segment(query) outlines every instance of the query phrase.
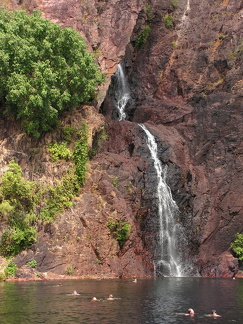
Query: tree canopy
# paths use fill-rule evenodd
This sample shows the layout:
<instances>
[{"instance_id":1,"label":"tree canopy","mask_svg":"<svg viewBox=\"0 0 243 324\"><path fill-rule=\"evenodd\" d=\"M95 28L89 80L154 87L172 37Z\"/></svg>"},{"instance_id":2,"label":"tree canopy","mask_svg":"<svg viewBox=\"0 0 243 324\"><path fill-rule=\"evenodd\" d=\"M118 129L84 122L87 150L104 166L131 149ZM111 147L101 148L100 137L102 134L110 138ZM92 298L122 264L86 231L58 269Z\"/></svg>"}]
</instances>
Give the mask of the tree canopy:
<instances>
[{"instance_id":1,"label":"tree canopy","mask_svg":"<svg viewBox=\"0 0 243 324\"><path fill-rule=\"evenodd\" d=\"M92 99L98 84L102 83L103 77L94 61L93 56L88 52L81 36L74 30L70 28L62 28L57 24L41 17L39 10L29 14L24 11L12 11L0 10L0 102L2 111L6 116L20 120L23 127L29 135L40 136L41 132L52 130L57 124L62 112L71 109L81 103L86 103Z\"/></svg>"},{"instance_id":2,"label":"tree canopy","mask_svg":"<svg viewBox=\"0 0 243 324\"><path fill-rule=\"evenodd\" d=\"M239 261L243 262L243 235L242 233L238 233L235 235L235 239L231 244L231 246L232 250L236 256L239 260Z\"/></svg>"}]
</instances>

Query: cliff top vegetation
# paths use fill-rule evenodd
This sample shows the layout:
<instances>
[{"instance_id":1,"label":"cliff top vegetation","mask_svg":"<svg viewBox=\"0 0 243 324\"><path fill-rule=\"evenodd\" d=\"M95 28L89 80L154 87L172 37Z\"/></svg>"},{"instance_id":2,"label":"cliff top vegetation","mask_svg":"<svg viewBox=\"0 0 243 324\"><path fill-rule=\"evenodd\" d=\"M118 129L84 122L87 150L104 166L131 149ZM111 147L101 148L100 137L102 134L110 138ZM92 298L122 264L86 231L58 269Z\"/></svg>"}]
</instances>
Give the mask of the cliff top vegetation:
<instances>
[{"instance_id":1,"label":"cliff top vegetation","mask_svg":"<svg viewBox=\"0 0 243 324\"><path fill-rule=\"evenodd\" d=\"M24 11L12 11L0 10L0 38L1 42L0 59L0 108L6 116L20 121L25 131L30 135L38 137L44 132L52 130L58 123L60 117L63 112L71 109L81 103L86 103L93 99L97 86L103 81L103 76L95 62L93 57L86 49L84 41L76 31L70 28L62 28L57 24L41 17L39 10L29 14Z\"/></svg>"}]
</instances>

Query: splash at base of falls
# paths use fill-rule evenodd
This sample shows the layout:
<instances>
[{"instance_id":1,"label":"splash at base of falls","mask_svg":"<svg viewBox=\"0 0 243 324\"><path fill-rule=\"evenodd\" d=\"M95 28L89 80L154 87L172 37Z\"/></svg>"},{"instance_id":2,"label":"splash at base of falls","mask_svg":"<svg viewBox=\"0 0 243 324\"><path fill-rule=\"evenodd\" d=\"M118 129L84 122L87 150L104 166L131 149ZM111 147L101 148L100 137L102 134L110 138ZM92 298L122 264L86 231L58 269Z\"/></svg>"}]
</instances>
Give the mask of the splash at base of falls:
<instances>
[{"instance_id":1,"label":"splash at base of falls","mask_svg":"<svg viewBox=\"0 0 243 324\"><path fill-rule=\"evenodd\" d=\"M128 93L125 93L117 102L117 107L119 114L119 121L127 119L126 118L125 107L126 107L128 100L129 102L130 96Z\"/></svg>"}]
</instances>

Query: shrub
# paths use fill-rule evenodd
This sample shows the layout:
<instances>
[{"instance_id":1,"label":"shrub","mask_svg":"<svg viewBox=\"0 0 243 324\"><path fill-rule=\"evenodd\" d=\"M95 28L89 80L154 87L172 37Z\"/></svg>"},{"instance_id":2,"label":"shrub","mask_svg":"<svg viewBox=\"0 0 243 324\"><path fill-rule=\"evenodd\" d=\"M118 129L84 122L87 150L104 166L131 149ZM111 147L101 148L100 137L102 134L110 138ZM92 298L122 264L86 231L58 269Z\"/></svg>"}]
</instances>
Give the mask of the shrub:
<instances>
[{"instance_id":1,"label":"shrub","mask_svg":"<svg viewBox=\"0 0 243 324\"><path fill-rule=\"evenodd\" d=\"M13 212L14 208L15 207L11 206L10 202L5 200L3 200L0 204L0 213L1 217L5 220L9 218L7 217Z\"/></svg>"},{"instance_id":2,"label":"shrub","mask_svg":"<svg viewBox=\"0 0 243 324\"><path fill-rule=\"evenodd\" d=\"M70 141L71 143L71 141L73 137L76 133L76 129L74 127L70 126L66 126L62 128L62 137L65 138L63 139L69 143Z\"/></svg>"},{"instance_id":3,"label":"shrub","mask_svg":"<svg viewBox=\"0 0 243 324\"><path fill-rule=\"evenodd\" d=\"M121 248L129 236L131 227L129 223L120 220L116 222L115 222L111 220L108 223L108 227L113 234L114 234L115 238L118 242Z\"/></svg>"},{"instance_id":4,"label":"shrub","mask_svg":"<svg viewBox=\"0 0 243 324\"><path fill-rule=\"evenodd\" d=\"M35 268L37 265L37 261L36 260L32 260L28 262L27 261L27 266L28 264L31 268Z\"/></svg>"},{"instance_id":5,"label":"shrub","mask_svg":"<svg viewBox=\"0 0 243 324\"><path fill-rule=\"evenodd\" d=\"M8 265L5 269L4 272L7 278L8 277L14 277L15 275L16 269L17 271L17 266L14 262L10 261Z\"/></svg>"},{"instance_id":6,"label":"shrub","mask_svg":"<svg viewBox=\"0 0 243 324\"><path fill-rule=\"evenodd\" d=\"M172 48L174 48L175 49L177 45L177 42L176 41L172 41L171 44Z\"/></svg>"},{"instance_id":7,"label":"shrub","mask_svg":"<svg viewBox=\"0 0 243 324\"><path fill-rule=\"evenodd\" d=\"M112 232L115 227L115 222L111 220L110 219L108 223L108 227Z\"/></svg>"},{"instance_id":8,"label":"shrub","mask_svg":"<svg viewBox=\"0 0 243 324\"><path fill-rule=\"evenodd\" d=\"M63 143L50 143L48 146L49 153L51 154L51 158L52 162L55 162L59 160L60 159L69 160L71 157L71 153L68 147L66 142L61 142Z\"/></svg>"},{"instance_id":9,"label":"shrub","mask_svg":"<svg viewBox=\"0 0 243 324\"><path fill-rule=\"evenodd\" d=\"M74 271L73 265L70 265L67 269L66 273L67 273L68 276L72 276Z\"/></svg>"},{"instance_id":10,"label":"shrub","mask_svg":"<svg viewBox=\"0 0 243 324\"><path fill-rule=\"evenodd\" d=\"M1 40L0 61L0 101L7 116L20 120L23 127L28 134L39 137L42 132L51 130L58 124L58 120L62 112L71 109L79 104L93 99L96 88L103 80L103 76L99 71L92 55L86 49L84 41L76 31L70 28L62 28L58 25L41 17L41 12L35 11L30 15L23 11L8 11L0 9L0 36Z\"/></svg>"},{"instance_id":11,"label":"shrub","mask_svg":"<svg viewBox=\"0 0 243 324\"><path fill-rule=\"evenodd\" d=\"M163 21L164 23L166 28L168 29L172 29L174 26L173 21L173 17L171 15L167 14L163 17Z\"/></svg>"},{"instance_id":12,"label":"shrub","mask_svg":"<svg viewBox=\"0 0 243 324\"><path fill-rule=\"evenodd\" d=\"M152 6L148 5L146 6L145 6L144 10L146 14L147 18L148 19L146 19L148 23L151 23L154 17L154 15L152 15L152 12L151 7Z\"/></svg>"},{"instance_id":13,"label":"shrub","mask_svg":"<svg viewBox=\"0 0 243 324\"><path fill-rule=\"evenodd\" d=\"M35 222L36 216L33 211L37 197L36 194L36 185L34 182L28 181L23 178L21 169L19 165L12 161L10 162L8 171L2 176L2 181L0 190L1 194L0 203L0 213L3 219L7 221L9 225L13 227L17 227L22 229L27 226L31 225Z\"/></svg>"},{"instance_id":14,"label":"shrub","mask_svg":"<svg viewBox=\"0 0 243 324\"><path fill-rule=\"evenodd\" d=\"M117 187L118 183L118 177L117 176L113 178L112 181L112 185L115 187Z\"/></svg>"},{"instance_id":15,"label":"shrub","mask_svg":"<svg viewBox=\"0 0 243 324\"><path fill-rule=\"evenodd\" d=\"M23 229L10 227L4 231L2 235L0 247L0 251L1 255L6 256L14 256L21 252L23 250L30 246L32 244L36 242L36 233L35 229L31 227Z\"/></svg>"},{"instance_id":16,"label":"shrub","mask_svg":"<svg viewBox=\"0 0 243 324\"><path fill-rule=\"evenodd\" d=\"M86 164L88 160L88 129L86 124L83 124L83 125L79 133L80 137L76 142L75 147L73 154L73 158L75 165L76 169L75 173L77 177L78 182L80 186L84 184L86 176Z\"/></svg>"},{"instance_id":17,"label":"shrub","mask_svg":"<svg viewBox=\"0 0 243 324\"><path fill-rule=\"evenodd\" d=\"M239 260L240 261L242 262L243 260L243 234L238 233L235 235L235 239L234 242L232 242L230 246L233 252Z\"/></svg>"},{"instance_id":18,"label":"shrub","mask_svg":"<svg viewBox=\"0 0 243 324\"><path fill-rule=\"evenodd\" d=\"M71 201L71 197L69 200L68 198L65 194L65 188L61 185L63 184L59 184L54 187L49 187L46 193L47 198L44 200L45 204L40 213L40 218L45 220L46 221L53 221L56 217L59 214L65 209L65 205L67 208L67 203L70 208Z\"/></svg>"},{"instance_id":19,"label":"shrub","mask_svg":"<svg viewBox=\"0 0 243 324\"><path fill-rule=\"evenodd\" d=\"M12 160L9 164L9 168L7 172L2 176L2 181L1 192L4 199L5 203L6 208L6 201L8 201L9 205L14 207L16 210L21 209L28 211L32 210L34 203L35 198L33 194L35 190L35 183L30 181L25 180L22 176L22 172L20 166Z\"/></svg>"},{"instance_id":20,"label":"shrub","mask_svg":"<svg viewBox=\"0 0 243 324\"><path fill-rule=\"evenodd\" d=\"M171 2L170 3L173 9L177 9L178 7L178 1L176 0L171 0Z\"/></svg>"},{"instance_id":21,"label":"shrub","mask_svg":"<svg viewBox=\"0 0 243 324\"><path fill-rule=\"evenodd\" d=\"M147 41L148 36L150 32L150 28L151 29L149 25L148 24L138 36L135 42L135 48L138 49L142 47Z\"/></svg>"},{"instance_id":22,"label":"shrub","mask_svg":"<svg viewBox=\"0 0 243 324\"><path fill-rule=\"evenodd\" d=\"M148 5L144 7L144 10L147 16L150 16L151 14L151 7L152 6Z\"/></svg>"},{"instance_id":23,"label":"shrub","mask_svg":"<svg viewBox=\"0 0 243 324\"><path fill-rule=\"evenodd\" d=\"M33 210L36 202L36 185L34 182L28 181L23 178L21 169L19 165L12 161L10 162L8 171L2 176L1 183L1 193L0 212L3 218L7 221L9 226L3 231L0 246L0 253L5 256L12 256L16 255L24 249L28 247L33 243L36 242L36 230L30 225L34 225L36 218L36 216Z\"/></svg>"},{"instance_id":24,"label":"shrub","mask_svg":"<svg viewBox=\"0 0 243 324\"><path fill-rule=\"evenodd\" d=\"M79 183L74 169L70 168L67 174L62 178L62 182L58 183L55 187L51 186L44 188L44 192L42 194L42 204L44 201L45 205L41 210L39 217L47 221L53 221L56 217L60 213L67 208L72 207L73 203L72 204L72 199L78 192L80 188L80 184Z\"/></svg>"}]
</instances>

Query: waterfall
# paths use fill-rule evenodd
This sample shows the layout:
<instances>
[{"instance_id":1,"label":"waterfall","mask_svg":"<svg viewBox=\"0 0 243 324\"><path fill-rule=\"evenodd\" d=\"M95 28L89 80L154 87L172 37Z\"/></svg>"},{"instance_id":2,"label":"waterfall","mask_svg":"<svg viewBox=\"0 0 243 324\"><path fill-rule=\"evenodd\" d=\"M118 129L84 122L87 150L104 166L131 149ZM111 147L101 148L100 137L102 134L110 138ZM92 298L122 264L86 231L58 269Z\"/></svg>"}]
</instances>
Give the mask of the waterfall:
<instances>
[{"instance_id":1,"label":"waterfall","mask_svg":"<svg viewBox=\"0 0 243 324\"><path fill-rule=\"evenodd\" d=\"M141 124L138 124L144 131L147 137L147 143L156 173L157 182L156 185L156 203L158 215L158 223L159 227L157 245L155 251L154 271L156 276L157 275L180 277L188 273L189 263L183 264L181 258L184 245L183 228L176 220L178 213L178 207L172 197L171 191L166 181L167 166L162 166L157 153L157 145L153 136L145 126ZM128 102L131 98L129 88L121 63L120 63L114 76L114 95L116 112L118 112L118 120L121 121L126 119L125 109Z\"/></svg>"},{"instance_id":2,"label":"waterfall","mask_svg":"<svg viewBox=\"0 0 243 324\"><path fill-rule=\"evenodd\" d=\"M187 21L187 17L190 10L191 10L190 5L190 0L187 0L187 3L186 8L184 12L182 17L181 21L182 25L186 19Z\"/></svg>"},{"instance_id":3,"label":"waterfall","mask_svg":"<svg viewBox=\"0 0 243 324\"><path fill-rule=\"evenodd\" d=\"M124 120L126 117L125 108L130 98L130 93L126 78L121 64L119 62L117 70L115 74L116 82L116 89L115 93L116 107L118 111L119 116L118 117L119 121Z\"/></svg>"},{"instance_id":4,"label":"waterfall","mask_svg":"<svg viewBox=\"0 0 243 324\"><path fill-rule=\"evenodd\" d=\"M178 36L177 43L180 43L181 39L184 39L185 35L186 36L190 21L189 16L190 10L191 12L190 0L187 0L186 8L185 9L182 16L181 21L178 25L177 27L178 31L177 34Z\"/></svg>"},{"instance_id":5,"label":"waterfall","mask_svg":"<svg viewBox=\"0 0 243 324\"><path fill-rule=\"evenodd\" d=\"M155 274L160 273L166 276L171 276L180 277L184 275L184 270L180 256L179 247L180 241L182 238L182 227L176 221L176 217L178 208L172 197L171 191L169 187L166 183L166 175L167 167L163 167L158 157L157 150L157 145L153 136L143 124L138 125L143 129L147 136L147 144L150 151L157 177L156 194L158 201L159 230L158 255L158 259L155 263Z\"/></svg>"}]
</instances>

